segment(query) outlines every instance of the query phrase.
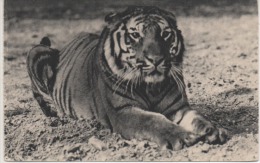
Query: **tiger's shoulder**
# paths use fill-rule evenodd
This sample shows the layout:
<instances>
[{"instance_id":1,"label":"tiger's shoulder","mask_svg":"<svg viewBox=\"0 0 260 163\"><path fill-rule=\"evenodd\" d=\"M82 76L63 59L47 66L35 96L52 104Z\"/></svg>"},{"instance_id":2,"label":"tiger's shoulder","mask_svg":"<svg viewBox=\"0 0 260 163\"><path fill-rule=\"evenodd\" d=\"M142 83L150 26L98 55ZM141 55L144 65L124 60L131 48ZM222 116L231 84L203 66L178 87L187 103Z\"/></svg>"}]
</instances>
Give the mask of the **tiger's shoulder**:
<instances>
[{"instance_id":1,"label":"tiger's shoulder","mask_svg":"<svg viewBox=\"0 0 260 163\"><path fill-rule=\"evenodd\" d=\"M99 35L95 34L82 32L76 36L64 46L64 48L60 50L59 57L60 55L59 66L57 67L61 67L64 63L65 62L67 62L71 60L76 60L80 59L79 63L85 59L87 59L87 57L94 53L95 49L98 44L100 37ZM75 65L76 66L79 64Z\"/></svg>"}]
</instances>

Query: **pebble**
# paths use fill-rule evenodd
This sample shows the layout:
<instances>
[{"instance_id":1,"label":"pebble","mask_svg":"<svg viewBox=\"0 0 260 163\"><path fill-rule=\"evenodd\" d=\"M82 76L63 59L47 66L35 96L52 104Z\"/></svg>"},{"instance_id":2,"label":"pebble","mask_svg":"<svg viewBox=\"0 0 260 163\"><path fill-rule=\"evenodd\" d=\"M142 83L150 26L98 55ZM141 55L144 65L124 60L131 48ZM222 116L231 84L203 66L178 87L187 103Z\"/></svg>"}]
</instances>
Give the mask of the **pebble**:
<instances>
[{"instance_id":1,"label":"pebble","mask_svg":"<svg viewBox=\"0 0 260 163\"><path fill-rule=\"evenodd\" d=\"M188 162L189 160L189 158L179 155L178 155L174 157L174 161L179 162Z\"/></svg>"},{"instance_id":2,"label":"pebble","mask_svg":"<svg viewBox=\"0 0 260 163\"><path fill-rule=\"evenodd\" d=\"M188 152L186 150L183 154L184 157L188 157Z\"/></svg>"},{"instance_id":3,"label":"pebble","mask_svg":"<svg viewBox=\"0 0 260 163\"><path fill-rule=\"evenodd\" d=\"M199 141L198 143L199 145L203 145L205 143L203 141Z\"/></svg>"},{"instance_id":4,"label":"pebble","mask_svg":"<svg viewBox=\"0 0 260 163\"><path fill-rule=\"evenodd\" d=\"M201 148L201 151L205 153L207 153L208 152L210 148L209 144L203 144Z\"/></svg>"},{"instance_id":5,"label":"pebble","mask_svg":"<svg viewBox=\"0 0 260 163\"><path fill-rule=\"evenodd\" d=\"M12 121L8 119L7 120L6 118L5 123L10 123Z\"/></svg>"},{"instance_id":6,"label":"pebble","mask_svg":"<svg viewBox=\"0 0 260 163\"><path fill-rule=\"evenodd\" d=\"M81 144L77 144L75 145L70 147L66 149L67 153L73 153L77 151L81 148Z\"/></svg>"},{"instance_id":7,"label":"pebble","mask_svg":"<svg viewBox=\"0 0 260 163\"><path fill-rule=\"evenodd\" d=\"M95 148L99 150L106 150L107 148L106 144L100 140L96 138L95 137L94 135L93 137L91 137L88 142L88 143L94 147Z\"/></svg>"},{"instance_id":8,"label":"pebble","mask_svg":"<svg viewBox=\"0 0 260 163\"><path fill-rule=\"evenodd\" d=\"M118 140L118 145L119 143L121 147L125 147L130 146L131 142L129 141L120 140L119 142Z\"/></svg>"},{"instance_id":9,"label":"pebble","mask_svg":"<svg viewBox=\"0 0 260 163\"><path fill-rule=\"evenodd\" d=\"M138 143L137 148L144 148L147 143L148 142L142 141Z\"/></svg>"}]
</instances>

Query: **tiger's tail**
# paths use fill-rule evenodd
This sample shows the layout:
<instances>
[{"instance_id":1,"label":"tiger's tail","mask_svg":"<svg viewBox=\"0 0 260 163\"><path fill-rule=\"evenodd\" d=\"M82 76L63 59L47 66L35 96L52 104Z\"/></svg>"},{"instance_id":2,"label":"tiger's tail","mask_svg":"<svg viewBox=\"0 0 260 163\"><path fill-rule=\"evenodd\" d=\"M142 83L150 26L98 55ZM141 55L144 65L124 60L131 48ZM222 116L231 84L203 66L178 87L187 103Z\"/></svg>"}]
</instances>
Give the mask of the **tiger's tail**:
<instances>
[{"instance_id":1,"label":"tiger's tail","mask_svg":"<svg viewBox=\"0 0 260 163\"><path fill-rule=\"evenodd\" d=\"M28 52L27 59L27 68L29 76L31 80L33 94L40 106L46 116L52 116L52 114L49 106L48 106L46 101L44 97L51 97L51 93L53 88L53 86L55 79L56 73L56 69L59 59L59 51L56 49L50 48L51 44L50 39L47 37L43 37L39 44L35 46Z\"/></svg>"}]
</instances>

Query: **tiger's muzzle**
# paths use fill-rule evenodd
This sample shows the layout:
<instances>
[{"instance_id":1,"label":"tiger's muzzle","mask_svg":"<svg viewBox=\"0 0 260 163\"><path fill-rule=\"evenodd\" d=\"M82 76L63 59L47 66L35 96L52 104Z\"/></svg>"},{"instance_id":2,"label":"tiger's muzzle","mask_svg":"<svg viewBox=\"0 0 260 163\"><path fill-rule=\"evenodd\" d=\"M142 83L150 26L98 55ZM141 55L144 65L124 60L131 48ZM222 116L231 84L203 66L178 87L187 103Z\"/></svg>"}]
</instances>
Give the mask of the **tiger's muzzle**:
<instances>
[{"instance_id":1,"label":"tiger's muzzle","mask_svg":"<svg viewBox=\"0 0 260 163\"><path fill-rule=\"evenodd\" d=\"M163 56L150 56L146 55L142 61L138 61L140 69L141 69L143 74L144 74L145 78L144 78L146 82L151 83L156 83L160 82L165 79L165 77L170 68L170 64L168 64Z\"/></svg>"}]
</instances>

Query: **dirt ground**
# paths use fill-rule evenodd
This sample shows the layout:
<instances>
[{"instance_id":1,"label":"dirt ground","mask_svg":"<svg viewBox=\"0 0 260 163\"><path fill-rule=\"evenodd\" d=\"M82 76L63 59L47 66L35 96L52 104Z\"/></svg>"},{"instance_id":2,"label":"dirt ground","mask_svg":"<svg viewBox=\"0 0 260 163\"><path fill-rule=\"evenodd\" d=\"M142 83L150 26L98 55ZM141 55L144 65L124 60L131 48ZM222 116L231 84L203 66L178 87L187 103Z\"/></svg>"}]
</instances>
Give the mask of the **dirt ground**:
<instances>
[{"instance_id":1,"label":"dirt ground","mask_svg":"<svg viewBox=\"0 0 260 163\"><path fill-rule=\"evenodd\" d=\"M246 14L238 16L230 15L213 17L185 16L177 16L178 25L184 35L186 50L184 61L184 76L189 100L192 107L200 111L215 123L231 131L232 137L225 145L208 145L201 142L191 147L178 151L173 151L161 149L154 143L148 141L130 140L125 140L115 133L111 133L94 120L89 121L68 119L46 118L40 110L38 105L32 96L29 79L26 69L26 54L31 47L39 42L42 37L46 35L50 37L54 47L59 48L81 31L99 33L105 25L102 18L89 19L75 19L71 20L63 19L53 20L28 18L18 19L9 19L5 21L5 31L4 80L4 117L5 161L12 161L254 161L258 160L258 57L258 19L257 14Z\"/></svg>"}]
</instances>

